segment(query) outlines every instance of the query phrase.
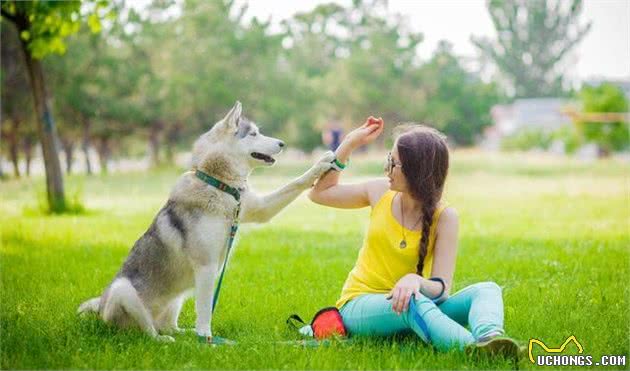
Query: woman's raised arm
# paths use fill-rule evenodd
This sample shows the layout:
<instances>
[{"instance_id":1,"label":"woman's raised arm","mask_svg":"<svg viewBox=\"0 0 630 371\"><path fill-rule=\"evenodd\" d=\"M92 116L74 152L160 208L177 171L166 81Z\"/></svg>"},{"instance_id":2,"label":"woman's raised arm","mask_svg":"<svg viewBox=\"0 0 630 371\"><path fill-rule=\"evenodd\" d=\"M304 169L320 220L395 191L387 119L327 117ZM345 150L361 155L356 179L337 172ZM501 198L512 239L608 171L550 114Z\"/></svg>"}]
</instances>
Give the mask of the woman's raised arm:
<instances>
[{"instance_id":1,"label":"woman's raised arm","mask_svg":"<svg viewBox=\"0 0 630 371\"><path fill-rule=\"evenodd\" d=\"M331 170L320 178L307 196L314 202L322 205L339 208L359 208L369 206L371 203L372 195L379 189L387 185L386 181L381 179L355 184L339 184L340 171ZM337 160L343 164L347 164L351 154L356 148L369 143L375 139L382 133L384 126L383 120L370 116L363 125L349 133L335 152Z\"/></svg>"}]
</instances>

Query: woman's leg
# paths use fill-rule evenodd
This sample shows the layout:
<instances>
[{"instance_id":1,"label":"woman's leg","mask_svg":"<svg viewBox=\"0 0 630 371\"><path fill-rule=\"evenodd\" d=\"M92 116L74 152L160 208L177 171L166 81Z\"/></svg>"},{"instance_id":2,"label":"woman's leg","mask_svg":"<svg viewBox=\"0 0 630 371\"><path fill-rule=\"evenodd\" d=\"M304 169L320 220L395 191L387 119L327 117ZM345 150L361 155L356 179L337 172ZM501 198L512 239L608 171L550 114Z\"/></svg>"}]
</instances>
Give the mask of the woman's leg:
<instances>
[{"instance_id":1,"label":"woman's leg","mask_svg":"<svg viewBox=\"0 0 630 371\"><path fill-rule=\"evenodd\" d=\"M504 309L501 289L495 282L482 282L468 286L454 294L438 306L441 311L458 323L463 326L470 325L471 331L475 341L492 334L500 335L504 335Z\"/></svg>"},{"instance_id":2,"label":"woman's leg","mask_svg":"<svg viewBox=\"0 0 630 371\"><path fill-rule=\"evenodd\" d=\"M404 315L411 328L423 338L426 342L430 342L434 347L441 351L446 351L455 347L460 349L464 349L466 345L473 343L475 339L469 331L445 314L437 307L435 303L423 295L416 297L410 305L409 309Z\"/></svg>"},{"instance_id":3,"label":"woman's leg","mask_svg":"<svg viewBox=\"0 0 630 371\"><path fill-rule=\"evenodd\" d=\"M392 309L391 301L385 299L386 294L366 294L355 298L346 303L340 310L344 324L348 332L353 335L388 336L410 329L403 317L396 314Z\"/></svg>"},{"instance_id":4,"label":"woman's leg","mask_svg":"<svg viewBox=\"0 0 630 371\"><path fill-rule=\"evenodd\" d=\"M430 343L439 350L445 351L454 347L462 349L468 344L473 343L474 339L470 332L440 311L434 303L423 295L415 299L409 310L401 315L396 314L392 309L391 301L387 300L385 294L367 294L356 298L345 304L341 309L342 318L349 333L353 335L378 335L382 336L391 335L402 331L411 329L422 338L424 342Z\"/></svg>"}]
</instances>

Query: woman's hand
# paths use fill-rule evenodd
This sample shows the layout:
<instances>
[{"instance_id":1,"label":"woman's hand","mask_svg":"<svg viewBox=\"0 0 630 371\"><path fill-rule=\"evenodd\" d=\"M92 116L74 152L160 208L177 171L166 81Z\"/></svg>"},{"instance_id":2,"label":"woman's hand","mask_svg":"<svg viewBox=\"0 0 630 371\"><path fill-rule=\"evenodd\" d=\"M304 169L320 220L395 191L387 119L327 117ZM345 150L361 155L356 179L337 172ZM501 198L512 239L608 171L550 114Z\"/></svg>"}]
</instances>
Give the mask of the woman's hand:
<instances>
[{"instance_id":1,"label":"woman's hand","mask_svg":"<svg viewBox=\"0 0 630 371\"><path fill-rule=\"evenodd\" d=\"M370 116L363 125L355 129L346 135L344 141L350 148L354 149L372 142L382 133L384 128L384 123L381 117L377 118Z\"/></svg>"},{"instance_id":2,"label":"woman's hand","mask_svg":"<svg viewBox=\"0 0 630 371\"><path fill-rule=\"evenodd\" d=\"M410 300L412 295L414 294L419 298L423 278L416 274L411 273L402 277L388 295L387 299L392 301L392 308L398 315L408 310Z\"/></svg>"}]
</instances>

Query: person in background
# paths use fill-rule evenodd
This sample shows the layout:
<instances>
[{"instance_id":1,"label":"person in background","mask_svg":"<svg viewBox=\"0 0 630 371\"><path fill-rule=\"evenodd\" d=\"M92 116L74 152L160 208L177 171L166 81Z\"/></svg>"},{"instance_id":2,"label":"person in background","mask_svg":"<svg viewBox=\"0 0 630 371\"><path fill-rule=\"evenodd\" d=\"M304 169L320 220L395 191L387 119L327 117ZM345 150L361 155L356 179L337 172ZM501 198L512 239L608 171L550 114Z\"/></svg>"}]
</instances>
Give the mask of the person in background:
<instances>
[{"instance_id":1,"label":"person in background","mask_svg":"<svg viewBox=\"0 0 630 371\"><path fill-rule=\"evenodd\" d=\"M325 145L332 151L336 151L340 144L342 140L343 136L343 130L342 126L340 122L337 118L332 118L326 125L322 133L322 140Z\"/></svg>"}]
</instances>

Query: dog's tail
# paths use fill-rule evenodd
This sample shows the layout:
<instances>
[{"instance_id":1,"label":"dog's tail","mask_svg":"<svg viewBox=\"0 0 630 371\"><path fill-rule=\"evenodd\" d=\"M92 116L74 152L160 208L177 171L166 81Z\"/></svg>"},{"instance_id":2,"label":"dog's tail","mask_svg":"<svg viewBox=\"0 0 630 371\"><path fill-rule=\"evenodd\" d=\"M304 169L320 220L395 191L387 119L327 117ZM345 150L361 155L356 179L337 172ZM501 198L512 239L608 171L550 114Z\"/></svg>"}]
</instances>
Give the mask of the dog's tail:
<instances>
[{"instance_id":1,"label":"dog's tail","mask_svg":"<svg viewBox=\"0 0 630 371\"><path fill-rule=\"evenodd\" d=\"M100 299L100 297L95 297L84 302L80 305L77 311L78 316L79 315L83 315L87 313L93 312L95 313L99 311Z\"/></svg>"}]
</instances>

